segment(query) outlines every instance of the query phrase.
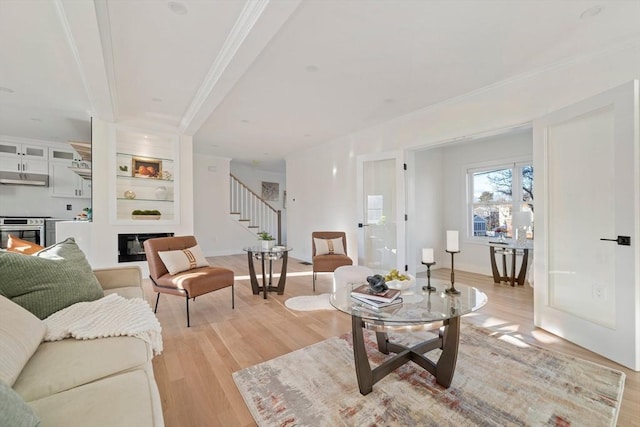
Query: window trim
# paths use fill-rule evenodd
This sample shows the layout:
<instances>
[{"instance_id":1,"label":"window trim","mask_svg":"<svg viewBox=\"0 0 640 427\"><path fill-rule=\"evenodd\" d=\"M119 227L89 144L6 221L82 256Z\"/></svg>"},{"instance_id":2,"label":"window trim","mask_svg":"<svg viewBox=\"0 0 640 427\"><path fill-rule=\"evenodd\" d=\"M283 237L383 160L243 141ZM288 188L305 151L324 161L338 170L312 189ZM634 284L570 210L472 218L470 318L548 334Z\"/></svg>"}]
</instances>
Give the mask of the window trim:
<instances>
[{"instance_id":1,"label":"window trim","mask_svg":"<svg viewBox=\"0 0 640 427\"><path fill-rule=\"evenodd\" d=\"M473 216L474 198L473 177L475 173L482 172L487 172L491 170L512 169L512 195L510 203L512 206L512 214L522 210L522 206L524 193L522 189L522 173L515 173L517 169L522 172L522 168L526 166L533 166L533 157L515 157L505 159L469 164L465 167L465 178L467 193L465 200L466 208L465 219L466 239L471 242L480 243L486 243L496 237L494 236L475 236L474 231ZM495 202L494 205L504 205L506 202ZM513 236L507 238L510 242ZM531 202L534 206L536 202Z\"/></svg>"}]
</instances>

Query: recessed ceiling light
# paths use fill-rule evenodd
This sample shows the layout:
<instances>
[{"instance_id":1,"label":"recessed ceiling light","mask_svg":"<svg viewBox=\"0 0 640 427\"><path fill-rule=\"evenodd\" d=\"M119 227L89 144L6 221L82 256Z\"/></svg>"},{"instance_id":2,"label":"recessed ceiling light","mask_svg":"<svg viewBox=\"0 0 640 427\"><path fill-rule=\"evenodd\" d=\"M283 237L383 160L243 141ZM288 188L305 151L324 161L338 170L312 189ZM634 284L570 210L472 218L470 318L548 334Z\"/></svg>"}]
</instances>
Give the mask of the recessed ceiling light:
<instances>
[{"instance_id":1,"label":"recessed ceiling light","mask_svg":"<svg viewBox=\"0 0 640 427\"><path fill-rule=\"evenodd\" d=\"M603 9L603 7L599 5L597 5L583 11L580 15L581 20L582 19L587 19L595 16L601 13Z\"/></svg>"},{"instance_id":2,"label":"recessed ceiling light","mask_svg":"<svg viewBox=\"0 0 640 427\"><path fill-rule=\"evenodd\" d=\"M304 137L307 138L308 138L312 136L309 134L304 134Z\"/></svg>"},{"instance_id":3,"label":"recessed ceiling light","mask_svg":"<svg viewBox=\"0 0 640 427\"><path fill-rule=\"evenodd\" d=\"M10 93L14 93L14 90L13 90L9 88L0 86L0 92Z\"/></svg>"},{"instance_id":4,"label":"recessed ceiling light","mask_svg":"<svg viewBox=\"0 0 640 427\"><path fill-rule=\"evenodd\" d=\"M249 123L249 120L245 119L242 119L241 122L244 123Z\"/></svg>"},{"instance_id":5,"label":"recessed ceiling light","mask_svg":"<svg viewBox=\"0 0 640 427\"><path fill-rule=\"evenodd\" d=\"M393 98L387 98L382 101L386 104L391 104L395 102L395 99Z\"/></svg>"},{"instance_id":6,"label":"recessed ceiling light","mask_svg":"<svg viewBox=\"0 0 640 427\"><path fill-rule=\"evenodd\" d=\"M309 65L305 68L307 72L315 72L319 71L319 67L314 65Z\"/></svg>"},{"instance_id":7,"label":"recessed ceiling light","mask_svg":"<svg viewBox=\"0 0 640 427\"><path fill-rule=\"evenodd\" d=\"M160 102L164 101L162 99L157 97L153 97L152 100L154 102Z\"/></svg>"},{"instance_id":8,"label":"recessed ceiling light","mask_svg":"<svg viewBox=\"0 0 640 427\"><path fill-rule=\"evenodd\" d=\"M266 156L267 156L270 154L267 152L262 153Z\"/></svg>"},{"instance_id":9,"label":"recessed ceiling light","mask_svg":"<svg viewBox=\"0 0 640 427\"><path fill-rule=\"evenodd\" d=\"M187 8L183 3L174 1L170 1L168 4L168 8L174 13L179 15L183 15L187 14L188 10Z\"/></svg>"},{"instance_id":10,"label":"recessed ceiling light","mask_svg":"<svg viewBox=\"0 0 640 427\"><path fill-rule=\"evenodd\" d=\"M42 122L42 119L38 118L30 118L31 121L38 122Z\"/></svg>"}]
</instances>

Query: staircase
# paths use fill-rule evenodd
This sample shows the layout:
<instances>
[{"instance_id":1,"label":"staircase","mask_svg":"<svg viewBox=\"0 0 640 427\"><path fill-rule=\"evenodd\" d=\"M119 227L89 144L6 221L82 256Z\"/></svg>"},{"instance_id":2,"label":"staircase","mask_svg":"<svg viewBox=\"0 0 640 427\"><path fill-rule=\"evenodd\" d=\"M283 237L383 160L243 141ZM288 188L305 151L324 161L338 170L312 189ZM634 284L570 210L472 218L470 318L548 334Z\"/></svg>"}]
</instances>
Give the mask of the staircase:
<instances>
[{"instance_id":1,"label":"staircase","mask_svg":"<svg viewBox=\"0 0 640 427\"><path fill-rule=\"evenodd\" d=\"M281 211L275 209L232 174L230 174L230 214L245 228L254 234L262 231L266 231L276 238L277 244L281 244L281 238L282 234L281 225Z\"/></svg>"}]
</instances>

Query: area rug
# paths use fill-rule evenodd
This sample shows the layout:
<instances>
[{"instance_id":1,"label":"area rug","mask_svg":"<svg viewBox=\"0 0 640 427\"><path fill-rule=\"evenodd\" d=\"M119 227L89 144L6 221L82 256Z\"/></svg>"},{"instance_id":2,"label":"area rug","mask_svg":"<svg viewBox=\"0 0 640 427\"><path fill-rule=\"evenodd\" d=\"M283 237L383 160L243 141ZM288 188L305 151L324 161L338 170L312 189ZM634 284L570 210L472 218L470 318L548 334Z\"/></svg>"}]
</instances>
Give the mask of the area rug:
<instances>
[{"instance_id":1,"label":"area rug","mask_svg":"<svg viewBox=\"0 0 640 427\"><path fill-rule=\"evenodd\" d=\"M618 415L624 384L624 373L593 363L525 344L517 339L463 323L457 366L451 387L447 390L436 383L434 377L413 363L405 364L373 386L373 391L365 397L359 393L355 372L350 334L332 338L263 363L235 372L233 378L258 426L515 426L614 426ZM367 349L373 366L383 362L387 356L377 352L374 334L365 330ZM415 341L425 338L412 334ZM428 357L438 357L436 350ZM407 342L409 334L403 334L403 339Z\"/></svg>"},{"instance_id":2,"label":"area rug","mask_svg":"<svg viewBox=\"0 0 640 427\"><path fill-rule=\"evenodd\" d=\"M324 294L305 296L299 296L290 298L285 301L285 306L290 309L298 311L330 310L334 307L329 303L330 294L324 292Z\"/></svg>"}]
</instances>

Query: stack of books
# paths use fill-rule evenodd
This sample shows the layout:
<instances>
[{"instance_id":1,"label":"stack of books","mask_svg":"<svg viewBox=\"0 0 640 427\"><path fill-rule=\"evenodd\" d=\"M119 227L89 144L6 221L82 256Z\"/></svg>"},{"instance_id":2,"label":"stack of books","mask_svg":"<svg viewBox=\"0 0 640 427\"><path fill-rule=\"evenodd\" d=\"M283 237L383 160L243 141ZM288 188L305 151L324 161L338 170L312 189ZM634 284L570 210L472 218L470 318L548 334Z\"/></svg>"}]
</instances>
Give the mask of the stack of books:
<instances>
[{"instance_id":1,"label":"stack of books","mask_svg":"<svg viewBox=\"0 0 640 427\"><path fill-rule=\"evenodd\" d=\"M364 284L359 286L351 291L351 298L358 302L364 303L373 308L383 308L393 306L398 304L402 304L401 291L397 289L390 289L378 293L372 292L367 284Z\"/></svg>"}]
</instances>

